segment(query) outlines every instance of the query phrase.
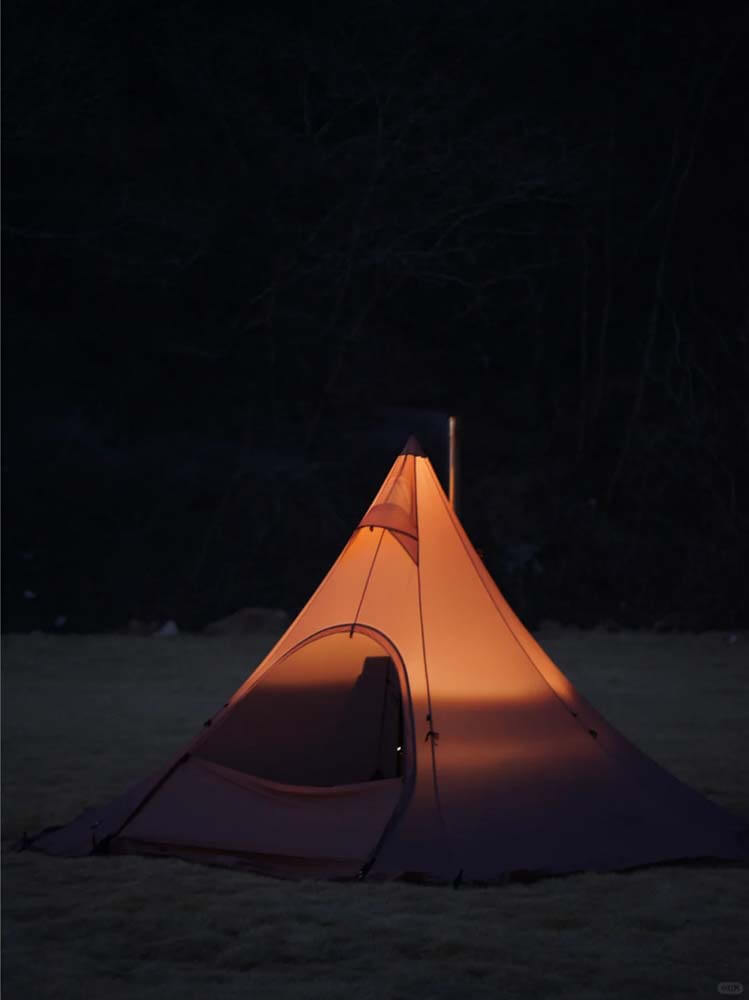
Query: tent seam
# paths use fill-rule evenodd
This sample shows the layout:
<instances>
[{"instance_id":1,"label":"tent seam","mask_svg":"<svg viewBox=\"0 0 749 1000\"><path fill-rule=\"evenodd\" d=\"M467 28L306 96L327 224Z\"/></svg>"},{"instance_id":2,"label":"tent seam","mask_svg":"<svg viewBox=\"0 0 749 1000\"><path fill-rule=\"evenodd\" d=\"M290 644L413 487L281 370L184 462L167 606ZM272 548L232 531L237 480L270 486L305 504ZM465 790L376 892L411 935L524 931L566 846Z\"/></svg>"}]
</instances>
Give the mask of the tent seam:
<instances>
[{"instance_id":1,"label":"tent seam","mask_svg":"<svg viewBox=\"0 0 749 1000\"><path fill-rule=\"evenodd\" d=\"M419 558L416 562L417 572L417 587L419 611L419 619L427 698L429 730L426 737L430 742L430 748L432 767L432 781L434 792L436 809L442 829L448 856L453 864L457 863L442 807L437 771L434 723L430 684L428 672L423 610L421 576L421 550L419 546ZM414 458L414 508L418 533L419 527L418 488L417 482L418 478Z\"/></svg>"},{"instance_id":2,"label":"tent seam","mask_svg":"<svg viewBox=\"0 0 749 1000\"><path fill-rule=\"evenodd\" d=\"M386 528L381 528L381 534L376 547L364 585L360 599L352 621L350 635L352 635L358 619L369 584L385 533Z\"/></svg>"}]
</instances>

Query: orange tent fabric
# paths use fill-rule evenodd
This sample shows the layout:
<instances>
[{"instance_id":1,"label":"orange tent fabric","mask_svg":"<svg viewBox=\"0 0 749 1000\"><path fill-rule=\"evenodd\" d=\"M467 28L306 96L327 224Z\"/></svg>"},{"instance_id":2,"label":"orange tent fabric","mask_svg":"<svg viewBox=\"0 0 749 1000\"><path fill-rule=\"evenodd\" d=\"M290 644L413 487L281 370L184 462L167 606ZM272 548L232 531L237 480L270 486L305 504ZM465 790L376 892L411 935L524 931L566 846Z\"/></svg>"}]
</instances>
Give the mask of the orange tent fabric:
<instances>
[{"instance_id":1,"label":"orange tent fabric","mask_svg":"<svg viewBox=\"0 0 749 1000\"><path fill-rule=\"evenodd\" d=\"M83 854L93 851L162 853L225 863L273 874L333 877L409 877L426 880L503 881L516 875L623 869L663 861L695 858L748 859L748 825L688 788L632 746L583 699L514 615L477 555L417 443L411 438L336 562L289 629L218 714L174 761L106 808L88 811L70 826L40 834L32 846L56 854Z\"/></svg>"}]
</instances>

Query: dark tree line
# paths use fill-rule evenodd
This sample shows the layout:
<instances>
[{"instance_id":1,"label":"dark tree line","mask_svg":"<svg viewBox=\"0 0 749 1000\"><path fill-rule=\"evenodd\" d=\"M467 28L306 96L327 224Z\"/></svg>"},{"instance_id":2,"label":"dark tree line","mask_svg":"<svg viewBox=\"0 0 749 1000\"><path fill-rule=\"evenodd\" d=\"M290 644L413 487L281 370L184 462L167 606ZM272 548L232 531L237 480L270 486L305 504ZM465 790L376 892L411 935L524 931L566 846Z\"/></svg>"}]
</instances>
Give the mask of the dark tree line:
<instances>
[{"instance_id":1,"label":"dark tree line","mask_svg":"<svg viewBox=\"0 0 749 1000\"><path fill-rule=\"evenodd\" d=\"M21 6L5 10L4 150L6 627L47 624L61 613L82 627L167 615L193 626L243 603L299 605L342 544L389 462L392 435L374 430L388 405L460 413L464 429L463 518L501 585L527 618L704 628L746 623L749 520L749 366L746 15L743 5L649 4L634 2L383 3L249 9L173 2Z\"/></svg>"}]
</instances>

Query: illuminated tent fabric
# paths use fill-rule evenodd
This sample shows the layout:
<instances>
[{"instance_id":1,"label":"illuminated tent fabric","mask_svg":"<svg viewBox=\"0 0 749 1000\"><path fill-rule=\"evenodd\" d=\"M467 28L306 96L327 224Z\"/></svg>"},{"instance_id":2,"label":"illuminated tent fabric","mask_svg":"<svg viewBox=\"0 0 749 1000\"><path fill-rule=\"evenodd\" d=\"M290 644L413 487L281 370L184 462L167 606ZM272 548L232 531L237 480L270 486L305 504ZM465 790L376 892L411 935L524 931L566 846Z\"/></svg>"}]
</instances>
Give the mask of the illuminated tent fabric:
<instances>
[{"instance_id":1,"label":"illuminated tent fabric","mask_svg":"<svg viewBox=\"0 0 749 1000\"><path fill-rule=\"evenodd\" d=\"M503 880L518 874L624 869L667 860L698 858L744 859L747 855L746 824L691 790L638 751L590 707L519 622L490 577L446 499L430 463L411 439L334 565L303 610L261 664L184 751L163 770L102 810L90 810L70 826L42 834L33 845L54 854L81 854L97 850L178 855L286 875L410 877L437 880Z\"/></svg>"}]
</instances>

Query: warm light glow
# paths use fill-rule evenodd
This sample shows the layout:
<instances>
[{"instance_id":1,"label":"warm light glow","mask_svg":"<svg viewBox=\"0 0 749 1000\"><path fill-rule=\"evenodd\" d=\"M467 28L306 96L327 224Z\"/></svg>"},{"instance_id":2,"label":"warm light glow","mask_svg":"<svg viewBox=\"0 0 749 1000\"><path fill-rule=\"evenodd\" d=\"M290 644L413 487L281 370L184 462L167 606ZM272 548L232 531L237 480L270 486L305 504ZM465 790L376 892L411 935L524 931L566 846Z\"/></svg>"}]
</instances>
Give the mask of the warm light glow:
<instances>
[{"instance_id":1,"label":"warm light glow","mask_svg":"<svg viewBox=\"0 0 749 1000\"><path fill-rule=\"evenodd\" d=\"M275 665L258 684L268 691L273 689L326 688L350 685L367 657L382 657L384 653L382 646L369 637L358 632L350 636L348 631L342 631L304 645Z\"/></svg>"}]
</instances>

